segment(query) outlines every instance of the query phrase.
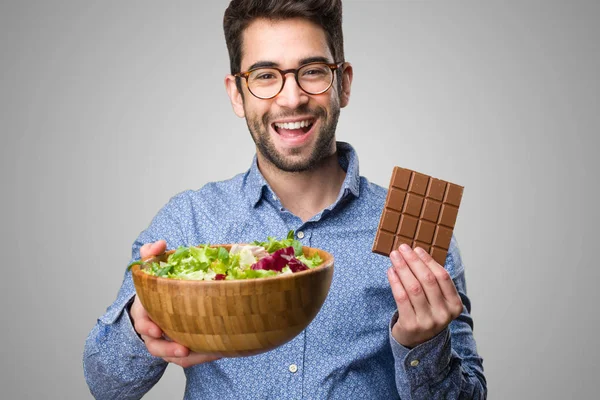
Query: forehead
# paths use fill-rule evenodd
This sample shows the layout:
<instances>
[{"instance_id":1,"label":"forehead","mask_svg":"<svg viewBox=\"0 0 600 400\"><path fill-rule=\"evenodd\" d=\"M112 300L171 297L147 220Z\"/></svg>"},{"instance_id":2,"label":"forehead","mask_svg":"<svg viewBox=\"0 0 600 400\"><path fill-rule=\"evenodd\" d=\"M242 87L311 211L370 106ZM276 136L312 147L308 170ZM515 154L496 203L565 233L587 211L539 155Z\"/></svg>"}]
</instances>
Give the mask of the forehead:
<instances>
[{"instance_id":1,"label":"forehead","mask_svg":"<svg viewBox=\"0 0 600 400\"><path fill-rule=\"evenodd\" d=\"M258 19L252 22L243 32L241 70L245 70L250 66L258 62L273 62L283 68L297 67L301 60L313 57L326 57L330 62L334 62L330 49L329 49L325 32L321 27L307 20L299 18L276 20Z\"/></svg>"}]
</instances>

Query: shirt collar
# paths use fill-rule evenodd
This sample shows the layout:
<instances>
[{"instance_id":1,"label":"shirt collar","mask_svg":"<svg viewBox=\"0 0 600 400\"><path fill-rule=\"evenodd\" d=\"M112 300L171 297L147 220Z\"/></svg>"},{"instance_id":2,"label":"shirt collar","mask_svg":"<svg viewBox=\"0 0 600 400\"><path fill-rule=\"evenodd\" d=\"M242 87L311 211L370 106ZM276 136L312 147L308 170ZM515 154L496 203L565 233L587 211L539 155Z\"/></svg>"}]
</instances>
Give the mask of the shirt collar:
<instances>
[{"instance_id":1,"label":"shirt collar","mask_svg":"<svg viewBox=\"0 0 600 400\"><path fill-rule=\"evenodd\" d=\"M360 179L358 157L355 150L350 144L343 142L336 142L338 159L340 166L346 171L346 175L336 203L348 195L351 194L357 197L359 196ZM269 195L274 196L274 193L261 173L258 167L256 154L255 154L250 168L247 172L245 178L245 192L253 207L265 196Z\"/></svg>"}]
</instances>

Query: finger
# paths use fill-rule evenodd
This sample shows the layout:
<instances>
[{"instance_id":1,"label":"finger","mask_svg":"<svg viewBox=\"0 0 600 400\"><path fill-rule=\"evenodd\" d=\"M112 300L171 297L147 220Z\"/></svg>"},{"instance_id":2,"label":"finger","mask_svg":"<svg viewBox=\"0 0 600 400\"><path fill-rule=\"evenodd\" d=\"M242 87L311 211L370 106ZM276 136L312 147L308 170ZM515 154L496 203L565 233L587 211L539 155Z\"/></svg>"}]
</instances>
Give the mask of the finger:
<instances>
[{"instance_id":1,"label":"finger","mask_svg":"<svg viewBox=\"0 0 600 400\"><path fill-rule=\"evenodd\" d=\"M418 280L415 276L402 254L398 250L393 250L390 255L394 269L408 295L417 317L421 314L423 316L430 314L430 306L425 295L423 288Z\"/></svg>"},{"instance_id":2,"label":"finger","mask_svg":"<svg viewBox=\"0 0 600 400\"><path fill-rule=\"evenodd\" d=\"M161 338L163 333L161 329L151 320L145 309L139 300L139 299L136 295L130 310L130 315L134 323L134 328L138 334L139 334L143 337L146 336L152 338Z\"/></svg>"},{"instance_id":3,"label":"finger","mask_svg":"<svg viewBox=\"0 0 600 400\"><path fill-rule=\"evenodd\" d=\"M149 251L152 244L153 243L147 243L143 245L142 245L140 249L140 257L143 261L144 260L147 258L149 258Z\"/></svg>"},{"instance_id":4,"label":"finger","mask_svg":"<svg viewBox=\"0 0 600 400\"><path fill-rule=\"evenodd\" d=\"M158 339L149 337L146 337L145 344L150 354L156 357L179 357L177 358L189 356L190 352L189 349L175 342L168 341L162 338Z\"/></svg>"},{"instance_id":5,"label":"finger","mask_svg":"<svg viewBox=\"0 0 600 400\"><path fill-rule=\"evenodd\" d=\"M424 263L435 276L439 287L440 287L442 294L447 301L449 298L453 298L458 295L457 291L453 282L448 272L427 253L423 249L418 249L418 254Z\"/></svg>"},{"instance_id":6,"label":"finger","mask_svg":"<svg viewBox=\"0 0 600 400\"><path fill-rule=\"evenodd\" d=\"M440 305L443 301L443 297L435 275L421 259L417 253L407 245L403 244L399 248L402 256L406 262L423 289L426 297L430 305Z\"/></svg>"},{"instance_id":7,"label":"finger","mask_svg":"<svg viewBox=\"0 0 600 400\"><path fill-rule=\"evenodd\" d=\"M407 293L402 284L393 267L390 267L387 272L388 279L392 290L392 293L396 303L399 315L401 316L403 321L409 322L415 319L415 312L409 298Z\"/></svg>"},{"instance_id":8,"label":"finger","mask_svg":"<svg viewBox=\"0 0 600 400\"><path fill-rule=\"evenodd\" d=\"M162 254L166 249L166 241L160 240L153 243L147 243L143 245L140 249L140 256L142 260L156 256Z\"/></svg>"},{"instance_id":9,"label":"finger","mask_svg":"<svg viewBox=\"0 0 600 400\"><path fill-rule=\"evenodd\" d=\"M151 244L151 249L150 249L153 256L159 255L165 252L166 248L166 244L167 245L165 240L159 240Z\"/></svg>"},{"instance_id":10,"label":"finger","mask_svg":"<svg viewBox=\"0 0 600 400\"><path fill-rule=\"evenodd\" d=\"M176 364L184 368L195 365L217 360L222 357L211 355L207 355L199 353L192 352L186 357L162 357L165 361Z\"/></svg>"},{"instance_id":11,"label":"finger","mask_svg":"<svg viewBox=\"0 0 600 400\"><path fill-rule=\"evenodd\" d=\"M419 256L436 277L443 298L446 303L450 305L455 314L462 312L462 301L451 277L447 270L433 259L429 254L422 250L422 252L418 252Z\"/></svg>"},{"instance_id":12,"label":"finger","mask_svg":"<svg viewBox=\"0 0 600 400\"><path fill-rule=\"evenodd\" d=\"M144 316L134 319L134 328L138 334L143 335L141 336L146 336L157 339L157 338L161 338L163 333L161 329L148 317L142 317Z\"/></svg>"},{"instance_id":13,"label":"finger","mask_svg":"<svg viewBox=\"0 0 600 400\"><path fill-rule=\"evenodd\" d=\"M435 309L446 309L447 305L436 275L432 270L429 264L432 260L435 264L435 260L423 249L417 246L413 251L418 261L416 259L411 265L411 269L418 270L417 274L419 275L419 281L423 284L426 295L429 302Z\"/></svg>"}]
</instances>

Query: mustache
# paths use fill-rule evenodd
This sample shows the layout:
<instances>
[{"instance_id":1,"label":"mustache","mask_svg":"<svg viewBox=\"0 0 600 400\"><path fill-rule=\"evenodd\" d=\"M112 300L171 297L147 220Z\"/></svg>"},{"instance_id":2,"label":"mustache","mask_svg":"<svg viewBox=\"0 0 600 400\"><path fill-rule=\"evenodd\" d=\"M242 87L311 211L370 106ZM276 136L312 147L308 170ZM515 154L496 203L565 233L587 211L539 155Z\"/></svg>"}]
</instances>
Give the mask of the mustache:
<instances>
[{"instance_id":1,"label":"mustache","mask_svg":"<svg viewBox=\"0 0 600 400\"><path fill-rule=\"evenodd\" d=\"M297 116L306 115L311 115L317 118L323 117L323 118L327 116L327 111L322 107L311 108L307 104L303 104L298 107L292 110L288 110L280 112L276 114L268 113L264 114L262 118L263 125L268 125L270 121L277 119L289 118Z\"/></svg>"}]
</instances>

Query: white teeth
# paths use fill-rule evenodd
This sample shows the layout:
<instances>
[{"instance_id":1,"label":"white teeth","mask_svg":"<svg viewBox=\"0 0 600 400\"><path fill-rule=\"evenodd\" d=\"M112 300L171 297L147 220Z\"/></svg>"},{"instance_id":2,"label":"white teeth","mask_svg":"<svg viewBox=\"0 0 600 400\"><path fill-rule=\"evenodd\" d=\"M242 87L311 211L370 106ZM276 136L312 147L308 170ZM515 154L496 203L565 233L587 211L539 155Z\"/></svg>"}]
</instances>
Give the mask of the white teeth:
<instances>
[{"instance_id":1,"label":"white teeth","mask_svg":"<svg viewBox=\"0 0 600 400\"><path fill-rule=\"evenodd\" d=\"M305 121L292 122L288 123L275 123L274 125L278 128L291 130L294 129L298 129L309 126L311 122L307 120L303 120Z\"/></svg>"}]
</instances>

